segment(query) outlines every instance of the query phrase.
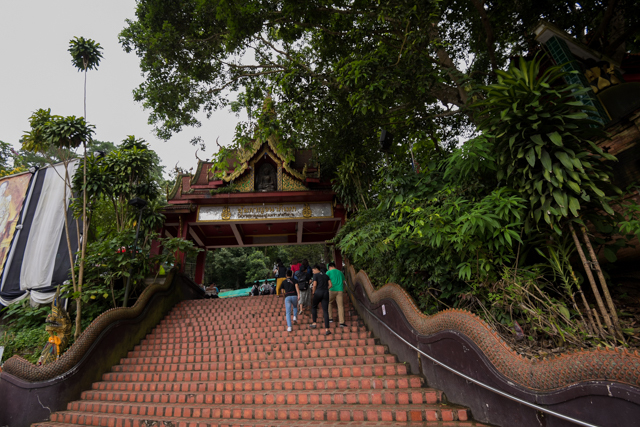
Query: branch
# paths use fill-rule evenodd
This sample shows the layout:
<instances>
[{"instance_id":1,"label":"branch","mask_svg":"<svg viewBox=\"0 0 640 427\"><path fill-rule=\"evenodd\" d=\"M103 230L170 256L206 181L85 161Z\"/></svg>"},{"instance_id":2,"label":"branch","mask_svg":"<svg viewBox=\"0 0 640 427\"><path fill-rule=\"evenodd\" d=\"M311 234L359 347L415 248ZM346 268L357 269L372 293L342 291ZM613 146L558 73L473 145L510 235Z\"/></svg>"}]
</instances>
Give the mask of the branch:
<instances>
[{"instance_id":1,"label":"branch","mask_svg":"<svg viewBox=\"0 0 640 427\"><path fill-rule=\"evenodd\" d=\"M611 56L619 46L623 43L629 38L637 33L640 29L640 23L634 25L615 40L610 44L606 47L605 53L607 56Z\"/></svg>"},{"instance_id":2,"label":"branch","mask_svg":"<svg viewBox=\"0 0 640 427\"><path fill-rule=\"evenodd\" d=\"M592 44L602 36L605 32L613 16L613 13L618 1L619 0L609 0L606 11L600 24L591 37L589 42L587 46L591 47Z\"/></svg>"},{"instance_id":3,"label":"branch","mask_svg":"<svg viewBox=\"0 0 640 427\"><path fill-rule=\"evenodd\" d=\"M471 0L471 1L479 14L486 34L486 40L488 53L490 60L492 71L494 71L498 68L496 59L494 43L494 33L488 16L484 7L484 0Z\"/></svg>"},{"instance_id":4,"label":"branch","mask_svg":"<svg viewBox=\"0 0 640 427\"><path fill-rule=\"evenodd\" d=\"M407 38L408 34L408 30L410 22L410 19L408 19L404 37L400 50L397 62L393 65L396 66L397 66L400 61L402 54Z\"/></svg>"},{"instance_id":5,"label":"branch","mask_svg":"<svg viewBox=\"0 0 640 427\"><path fill-rule=\"evenodd\" d=\"M277 74L280 70L278 71L267 71L255 73L245 74L241 74L236 76L223 85L219 87L208 89L205 93L210 94L217 93L225 89L233 84L237 82L238 79L245 77L257 77L262 75Z\"/></svg>"},{"instance_id":6,"label":"branch","mask_svg":"<svg viewBox=\"0 0 640 427\"><path fill-rule=\"evenodd\" d=\"M449 55L443 47L436 47L436 55L441 66L448 70L447 73L456 86L459 100L455 102L449 99L448 102L458 106L465 105L468 100L468 95L465 91L459 76L462 74L456 67ZM433 24L431 30L429 31L431 39L437 41L441 41L438 34L438 29L436 24Z\"/></svg>"},{"instance_id":7,"label":"branch","mask_svg":"<svg viewBox=\"0 0 640 427\"><path fill-rule=\"evenodd\" d=\"M286 70L285 68L279 65L266 65L268 64L262 65L242 65L224 62L225 61L221 61L221 63L228 66L232 68L241 69L247 69L268 68L278 68L282 70Z\"/></svg>"},{"instance_id":8,"label":"branch","mask_svg":"<svg viewBox=\"0 0 640 427\"><path fill-rule=\"evenodd\" d=\"M585 39L585 27L582 25L578 26L576 26L576 36L582 43L586 45L587 43ZM572 1L568 1L568 7L570 8L571 12L574 16L577 16L576 3Z\"/></svg>"}]
</instances>

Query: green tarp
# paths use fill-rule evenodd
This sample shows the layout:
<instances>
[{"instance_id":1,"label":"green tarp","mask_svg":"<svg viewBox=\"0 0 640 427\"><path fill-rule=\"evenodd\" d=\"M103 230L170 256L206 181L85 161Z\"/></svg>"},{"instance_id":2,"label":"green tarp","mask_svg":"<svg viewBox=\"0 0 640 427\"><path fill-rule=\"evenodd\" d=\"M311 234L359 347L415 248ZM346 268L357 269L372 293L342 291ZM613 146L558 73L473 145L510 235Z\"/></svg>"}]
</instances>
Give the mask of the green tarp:
<instances>
[{"instance_id":1,"label":"green tarp","mask_svg":"<svg viewBox=\"0 0 640 427\"><path fill-rule=\"evenodd\" d=\"M219 296L221 298L240 297L241 296L249 296L249 292L251 291L251 287L230 291L220 293Z\"/></svg>"},{"instance_id":2,"label":"green tarp","mask_svg":"<svg viewBox=\"0 0 640 427\"><path fill-rule=\"evenodd\" d=\"M251 291L252 287L251 285L250 287L231 291L223 292L219 293L219 297L222 298L238 297L245 296L249 296L249 292ZM267 279L268 284L269 283L275 283L277 279ZM263 280L257 280L258 284L261 285L265 281Z\"/></svg>"}]
</instances>

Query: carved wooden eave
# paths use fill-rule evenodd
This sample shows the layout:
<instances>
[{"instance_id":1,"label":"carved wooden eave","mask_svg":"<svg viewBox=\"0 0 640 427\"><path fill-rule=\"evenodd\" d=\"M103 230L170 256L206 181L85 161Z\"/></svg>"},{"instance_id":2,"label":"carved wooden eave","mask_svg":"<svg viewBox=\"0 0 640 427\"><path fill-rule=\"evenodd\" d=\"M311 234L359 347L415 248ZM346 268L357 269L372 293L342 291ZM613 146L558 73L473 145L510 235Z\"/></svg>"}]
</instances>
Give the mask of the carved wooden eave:
<instances>
[{"instance_id":1,"label":"carved wooden eave","mask_svg":"<svg viewBox=\"0 0 640 427\"><path fill-rule=\"evenodd\" d=\"M229 170L225 177L217 177L213 169L215 164L211 161L205 161L199 160L194 174L182 173L177 176L172 187L167 189L167 199L170 204L181 204L187 201L203 200L221 196L229 193L258 194L255 187L256 177L258 170L267 159L275 168L277 185L274 191L287 193L296 192L321 191L330 191L332 183L320 181L319 167L311 165L313 153L309 150L286 150L278 146L278 139L273 136L264 141L258 139L252 142L250 147L234 154L226 160ZM232 186L228 192L221 189Z\"/></svg>"},{"instance_id":2,"label":"carved wooden eave","mask_svg":"<svg viewBox=\"0 0 640 427\"><path fill-rule=\"evenodd\" d=\"M271 135L267 140L265 145L260 139L256 139L250 149L240 152L239 161L242 163L234 171L223 178L223 182L230 182L235 180L245 173L247 169L252 167L261 156L266 152L276 164L281 165L284 170L293 177L301 181L305 181L306 164L302 174L289 166L289 156L282 154L277 148L277 138ZM265 149L268 146L270 150Z\"/></svg>"}]
</instances>

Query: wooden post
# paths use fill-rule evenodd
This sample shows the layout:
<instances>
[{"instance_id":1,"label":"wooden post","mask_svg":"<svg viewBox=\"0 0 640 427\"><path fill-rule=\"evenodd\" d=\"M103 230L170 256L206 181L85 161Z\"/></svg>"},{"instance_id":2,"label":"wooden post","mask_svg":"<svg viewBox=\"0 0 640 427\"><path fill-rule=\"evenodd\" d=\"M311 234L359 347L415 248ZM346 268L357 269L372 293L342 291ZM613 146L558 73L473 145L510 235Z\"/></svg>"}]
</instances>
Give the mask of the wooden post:
<instances>
[{"instance_id":1,"label":"wooden post","mask_svg":"<svg viewBox=\"0 0 640 427\"><path fill-rule=\"evenodd\" d=\"M195 283L200 285L204 284L204 276L206 260L207 253L206 249L198 253L196 260L196 266L194 278Z\"/></svg>"}]
</instances>

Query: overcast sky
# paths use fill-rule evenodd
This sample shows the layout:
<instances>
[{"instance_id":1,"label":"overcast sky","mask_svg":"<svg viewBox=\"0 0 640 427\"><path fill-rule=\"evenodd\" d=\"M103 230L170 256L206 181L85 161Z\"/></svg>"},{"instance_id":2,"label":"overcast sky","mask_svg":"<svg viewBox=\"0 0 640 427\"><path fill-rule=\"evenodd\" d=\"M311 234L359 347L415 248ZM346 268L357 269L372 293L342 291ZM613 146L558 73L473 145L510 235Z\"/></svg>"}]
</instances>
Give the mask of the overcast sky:
<instances>
[{"instance_id":1,"label":"overcast sky","mask_svg":"<svg viewBox=\"0 0 640 427\"><path fill-rule=\"evenodd\" d=\"M218 111L208 120L203 116L203 126L197 129L188 128L165 142L156 138L147 122L148 114L139 103L133 101L132 90L143 81L135 53L125 54L118 42L118 34L125 25L125 19L135 19L135 0L58 0L0 0L0 140L11 143L17 147L19 138L29 128L28 119L32 112L40 108L51 108L52 115L83 115L83 75L72 66L68 46L72 37L81 36L95 40L103 46L103 58L97 71L89 71L87 83L87 121L97 127L94 139L118 143L128 135L146 139L168 169L172 169L176 163L187 170L196 166L195 147L189 144L192 137L200 135L207 146L207 153L198 152L198 156L203 159L210 157L214 150L217 136L221 145L230 144L238 118L230 111Z\"/></svg>"}]
</instances>

